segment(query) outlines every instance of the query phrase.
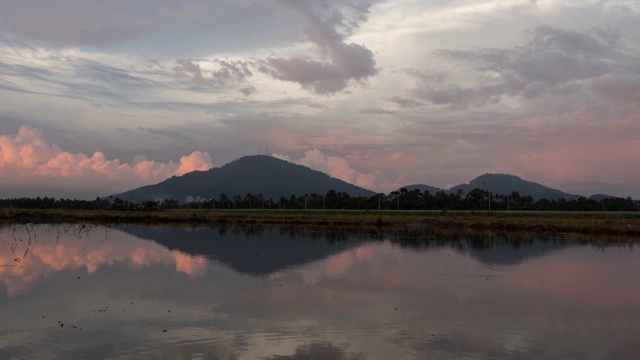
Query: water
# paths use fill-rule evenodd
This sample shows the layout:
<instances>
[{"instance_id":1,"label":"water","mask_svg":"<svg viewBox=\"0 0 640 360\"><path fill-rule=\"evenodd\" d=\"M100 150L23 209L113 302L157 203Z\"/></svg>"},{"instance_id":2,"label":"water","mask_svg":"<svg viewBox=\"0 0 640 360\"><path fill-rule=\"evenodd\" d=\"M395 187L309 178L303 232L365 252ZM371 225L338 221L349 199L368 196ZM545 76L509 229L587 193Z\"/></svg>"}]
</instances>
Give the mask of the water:
<instances>
[{"instance_id":1,"label":"water","mask_svg":"<svg viewBox=\"0 0 640 360\"><path fill-rule=\"evenodd\" d=\"M443 359L640 359L640 254L634 245L604 245L595 239L587 242L529 235L435 237L426 233L407 235L356 231L332 227L236 228L171 228L138 226L12 225L0 227L0 359Z\"/></svg>"}]
</instances>

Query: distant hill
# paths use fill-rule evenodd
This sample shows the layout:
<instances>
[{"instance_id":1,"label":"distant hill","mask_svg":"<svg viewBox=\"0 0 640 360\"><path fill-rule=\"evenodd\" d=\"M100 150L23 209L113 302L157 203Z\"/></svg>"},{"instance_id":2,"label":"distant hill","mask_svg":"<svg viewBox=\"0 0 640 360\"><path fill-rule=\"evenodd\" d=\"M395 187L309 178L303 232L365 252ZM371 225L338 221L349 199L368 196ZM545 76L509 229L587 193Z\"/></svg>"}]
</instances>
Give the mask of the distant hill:
<instances>
[{"instance_id":1,"label":"distant hill","mask_svg":"<svg viewBox=\"0 0 640 360\"><path fill-rule=\"evenodd\" d=\"M616 197L603 194L596 194L589 196L589 200L600 201L607 199L615 199Z\"/></svg>"},{"instance_id":2,"label":"distant hill","mask_svg":"<svg viewBox=\"0 0 640 360\"><path fill-rule=\"evenodd\" d=\"M408 185L403 187L409 191L413 191L417 189L421 192L424 193L425 190L429 192L430 195L433 195L441 191L443 191L444 190L433 186L422 184L416 184L412 185Z\"/></svg>"},{"instance_id":3,"label":"distant hill","mask_svg":"<svg viewBox=\"0 0 640 360\"><path fill-rule=\"evenodd\" d=\"M256 195L261 194L267 199L278 199L282 196L313 194L324 194L330 190L347 193L351 196L373 196L375 193L301 165L295 164L266 155L256 155L243 157L220 167L204 171L196 171L177 177L175 176L157 184L145 186L112 196L128 201L136 202L153 200L170 199L181 201L186 201L199 198L203 199L218 198L222 192L231 197L237 195L244 196L248 193Z\"/></svg>"},{"instance_id":4,"label":"distant hill","mask_svg":"<svg viewBox=\"0 0 640 360\"><path fill-rule=\"evenodd\" d=\"M544 186L540 184L524 180L517 176L505 174L484 174L470 181L470 183L458 185L448 190L451 192L456 192L461 189L465 194L476 188L485 189L495 194L501 194L505 195L513 192L517 192L522 196L531 196L534 201L545 198L550 200L564 198L568 200L579 198L581 196L566 193L559 190Z\"/></svg>"}]
</instances>

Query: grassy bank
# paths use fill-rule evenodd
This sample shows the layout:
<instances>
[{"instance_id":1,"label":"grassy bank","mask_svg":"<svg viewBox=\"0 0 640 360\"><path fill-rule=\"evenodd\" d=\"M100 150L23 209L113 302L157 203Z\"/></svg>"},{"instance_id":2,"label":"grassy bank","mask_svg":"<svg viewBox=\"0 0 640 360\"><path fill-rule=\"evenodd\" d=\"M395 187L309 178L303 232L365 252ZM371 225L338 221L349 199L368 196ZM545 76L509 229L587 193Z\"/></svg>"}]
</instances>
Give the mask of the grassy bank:
<instances>
[{"instance_id":1,"label":"grassy bank","mask_svg":"<svg viewBox=\"0 0 640 360\"><path fill-rule=\"evenodd\" d=\"M485 212L459 211L450 212L436 211L419 212L397 211L361 211L311 210L307 211L253 210L183 210L148 212L140 211L117 212L113 211L32 210L10 209L0 209L0 220L6 222L29 223L40 223L87 222L100 224L119 223L164 224L211 224L220 223L277 224L281 223L304 224L361 225L383 227L401 226L406 227L429 227L442 232L463 230L520 231L543 233L578 233L582 234L640 236L640 213L600 212Z\"/></svg>"}]
</instances>

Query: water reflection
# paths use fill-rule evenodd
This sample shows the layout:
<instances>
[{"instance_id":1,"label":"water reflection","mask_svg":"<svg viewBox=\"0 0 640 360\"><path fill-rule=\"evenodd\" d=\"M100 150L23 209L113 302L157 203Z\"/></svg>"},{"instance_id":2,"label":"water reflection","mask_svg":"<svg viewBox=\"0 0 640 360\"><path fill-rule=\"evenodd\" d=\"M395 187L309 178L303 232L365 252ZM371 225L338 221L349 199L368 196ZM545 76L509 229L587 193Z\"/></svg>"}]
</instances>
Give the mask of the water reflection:
<instances>
[{"instance_id":1,"label":"water reflection","mask_svg":"<svg viewBox=\"0 0 640 360\"><path fill-rule=\"evenodd\" d=\"M108 358L271 359L508 358L562 358L599 359L640 358L640 308L640 289L636 284L640 257L631 245L580 244L566 239L514 234L495 236L473 234L447 239L418 231L406 232L328 227L172 228L136 226L101 227L73 225L13 225L0 228L0 358Z\"/></svg>"}]
</instances>

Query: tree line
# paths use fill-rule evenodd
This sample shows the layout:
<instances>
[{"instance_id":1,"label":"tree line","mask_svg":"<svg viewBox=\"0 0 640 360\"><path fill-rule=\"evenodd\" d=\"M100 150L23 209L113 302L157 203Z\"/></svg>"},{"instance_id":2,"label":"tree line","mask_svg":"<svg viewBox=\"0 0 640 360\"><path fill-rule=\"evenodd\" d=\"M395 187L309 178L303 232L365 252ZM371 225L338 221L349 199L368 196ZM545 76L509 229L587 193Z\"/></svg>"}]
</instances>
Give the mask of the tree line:
<instances>
[{"instance_id":1,"label":"tree line","mask_svg":"<svg viewBox=\"0 0 640 360\"><path fill-rule=\"evenodd\" d=\"M98 198L94 200L57 199L50 197L0 199L0 207L5 208L82 210L151 211L178 209L269 209L318 210L322 209L351 210L420 210L515 211L640 211L640 201L630 198L606 197L599 200L582 197L575 199L540 199L536 201L530 196L522 196L516 192L508 194L493 194L478 188L465 194L461 191L450 193L442 191L432 194L427 191L402 189L387 194L381 193L369 197L363 196L354 197L344 192L338 192L331 190L324 194L292 195L275 199L267 198L261 194L229 195L222 193L217 198L201 199L185 202L172 199L166 199L154 201L134 202L124 200L116 197Z\"/></svg>"}]
</instances>

